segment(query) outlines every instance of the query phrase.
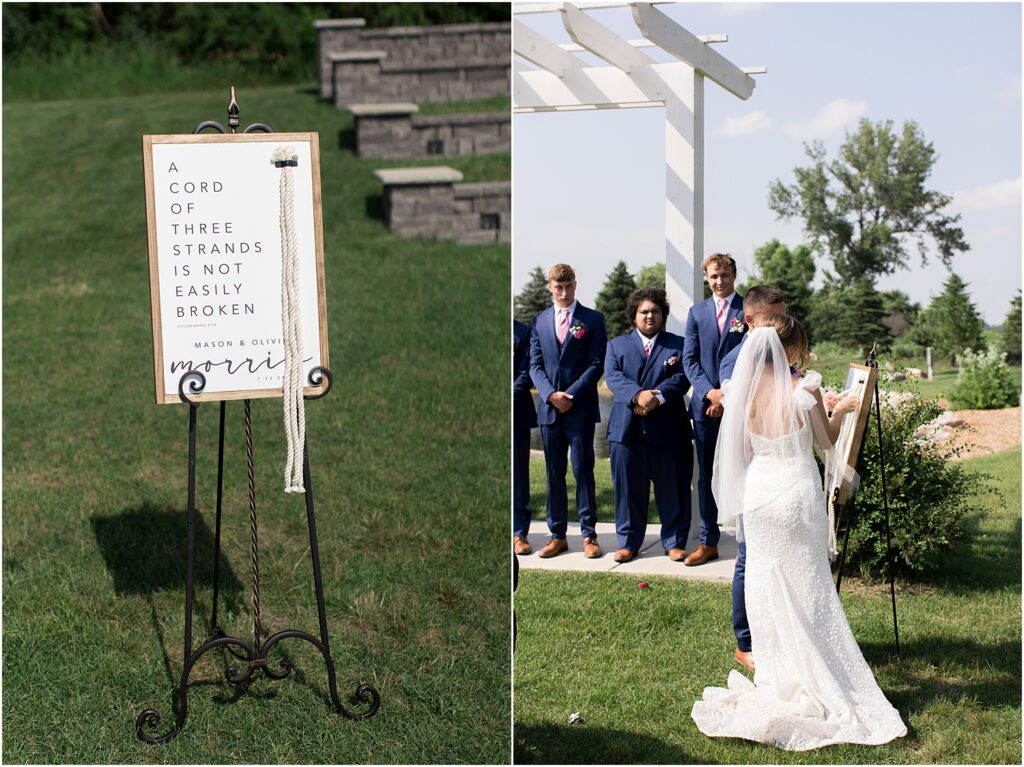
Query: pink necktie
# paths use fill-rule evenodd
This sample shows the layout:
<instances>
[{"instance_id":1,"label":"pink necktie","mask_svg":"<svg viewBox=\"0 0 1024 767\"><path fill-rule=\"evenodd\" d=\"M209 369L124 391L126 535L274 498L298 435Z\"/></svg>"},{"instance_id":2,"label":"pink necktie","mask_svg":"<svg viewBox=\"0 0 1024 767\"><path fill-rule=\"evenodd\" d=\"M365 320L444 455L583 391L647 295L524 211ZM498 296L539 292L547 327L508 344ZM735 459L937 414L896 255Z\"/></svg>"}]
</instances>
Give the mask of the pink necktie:
<instances>
[{"instance_id":1,"label":"pink necktie","mask_svg":"<svg viewBox=\"0 0 1024 767\"><path fill-rule=\"evenodd\" d=\"M726 298L722 298L717 300L719 307L717 315L717 321L720 334L724 332L726 308Z\"/></svg>"},{"instance_id":2,"label":"pink necktie","mask_svg":"<svg viewBox=\"0 0 1024 767\"><path fill-rule=\"evenodd\" d=\"M559 311L560 317L557 329L557 337L559 344L564 343L568 330L568 309L560 309Z\"/></svg>"},{"instance_id":3,"label":"pink necktie","mask_svg":"<svg viewBox=\"0 0 1024 767\"><path fill-rule=\"evenodd\" d=\"M653 345L653 340L647 340L644 344L645 357L648 359L650 354L652 345Z\"/></svg>"}]
</instances>

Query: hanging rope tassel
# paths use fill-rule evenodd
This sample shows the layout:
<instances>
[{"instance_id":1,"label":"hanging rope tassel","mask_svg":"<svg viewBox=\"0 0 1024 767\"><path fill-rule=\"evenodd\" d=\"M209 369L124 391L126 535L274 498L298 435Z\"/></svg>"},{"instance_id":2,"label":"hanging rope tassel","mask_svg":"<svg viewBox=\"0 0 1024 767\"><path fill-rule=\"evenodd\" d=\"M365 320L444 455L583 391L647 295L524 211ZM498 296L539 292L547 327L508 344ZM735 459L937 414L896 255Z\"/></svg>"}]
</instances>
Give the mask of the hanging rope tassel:
<instances>
[{"instance_id":1,"label":"hanging rope tassel","mask_svg":"<svg viewBox=\"0 0 1024 767\"><path fill-rule=\"evenodd\" d=\"M287 445L287 455L284 473L286 492L305 492L303 485L303 457L305 434L302 364L304 354L302 340L301 315L299 297L299 270L298 249L294 210L294 182L292 168L298 165L297 154L293 146L281 146L274 150L270 161L282 171L280 179L280 217L282 264L282 290L281 294L282 316L282 334L284 342L283 411Z\"/></svg>"}]
</instances>

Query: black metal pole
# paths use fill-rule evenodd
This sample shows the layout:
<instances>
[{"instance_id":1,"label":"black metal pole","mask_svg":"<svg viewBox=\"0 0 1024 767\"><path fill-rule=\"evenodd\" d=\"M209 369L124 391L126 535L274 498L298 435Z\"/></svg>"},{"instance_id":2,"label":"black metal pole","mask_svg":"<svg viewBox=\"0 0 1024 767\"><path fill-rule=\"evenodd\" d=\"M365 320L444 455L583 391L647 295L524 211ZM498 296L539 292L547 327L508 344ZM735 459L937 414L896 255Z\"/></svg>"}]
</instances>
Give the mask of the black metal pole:
<instances>
[{"instance_id":1,"label":"black metal pole","mask_svg":"<svg viewBox=\"0 0 1024 767\"><path fill-rule=\"evenodd\" d=\"M876 423L879 451L879 465L882 488L882 496L885 519L887 550L887 562L889 573L889 577L896 655L897 663L901 656L896 607L896 601L894 585L894 573L895 569L892 553L890 517L888 502L887 480L885 466L883 438L881 422L881 402L878 376L876 376L874 392ZM875 345L870 352L865 365L878 369Z\"/></svg>"},{"instance_id":2,"label":"black metal pole","mask_svg":"<svg viewBox=\"0 0 1024 767\"><path fill-rule=\"evenodd\" d=\"M216 502L215 533L213 561L213 590L211 620L211 631L217 635L224 635L219 625L218 618L219 584L219 569L221 538L223 484L224 450L226 402L222 400L220 404L219 421L218 456Z\"/></svg>"}]
</instances>

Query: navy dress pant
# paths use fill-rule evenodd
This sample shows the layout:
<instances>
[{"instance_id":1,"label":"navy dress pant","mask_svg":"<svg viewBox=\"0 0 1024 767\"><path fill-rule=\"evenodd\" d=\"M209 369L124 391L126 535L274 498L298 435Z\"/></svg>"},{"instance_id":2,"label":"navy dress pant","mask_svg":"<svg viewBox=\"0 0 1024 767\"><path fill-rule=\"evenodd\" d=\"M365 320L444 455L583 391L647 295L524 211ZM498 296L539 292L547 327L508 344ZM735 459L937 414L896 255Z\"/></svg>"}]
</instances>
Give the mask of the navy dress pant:
<instances>
[{"instance_id":1,"label":"navy dress pant","mask_svg":"<svg viewBox=\"0 0 1024 767\"><path fill-rule=\"evenodd\" d=\"M695 440L699 472L698 481L698 492L699 510L701 521L700 542L710 547L717 547L720 535L718 524L718 511L711 487L715 451L721 418L709 418L694 421Z\"/></svg>"},{"instance_id":2,"label":"navy dress pant","mask_svg":"<svg viewBox=\"0 0 1024 767\"><path fill-rule=\"evenodd\" d=\"M732 621L738 649L744 652L751 652L752 648L750 631L745 606L745 558L746 550L744 542L739 542L732 587Z\"/></svg>"},{"instance_id":3,"label":"navy dress pant","mask_svg":"<svg viewBox=\"0 0 1024 767\"><path fill-rule=\"evenodd\" d=\"M627 445L613 441L610 445L610 461L614 492L615 518L618 547L639 551L642 545L648 521L650 492L652 483L661 526L661 544L666 551L684 546L690 523L690 500L689 493L680 499L677 471L680 462L676 454L681 448L690 453L689 443L682 448L667 446L651 446L643 442Z\"/></svg>"},{"instance_id":4,"label":"navy dress pant","mask_svg":"<svg viewBox=\"0 0 1024 767\"><path fill-rule=\"evenodd\" d=\"M530 428L513 428L513 535L527 537L529 530L531 518L529 509L530 493L529 472L530 450Z\"/></svg>"},{"instance_id":5,"label":"navy dress pant","mask_svg":"<svg viewBox=\"0 0 1024 767\"><path fill-rule=\"evenodd\" d=\"M547 522L551 537L565 539L567 530L568 504L566 477L567 465L567 452L571 453L571 463L576 485L576 506L580 521L581 533L584 537L596 534L596 492L594 476L595 453L594 444L595 423L588 419L573 419L560 415L554 425L540 425L545 455L547 499L546 510Z\"/></svg>"}]
</instances>

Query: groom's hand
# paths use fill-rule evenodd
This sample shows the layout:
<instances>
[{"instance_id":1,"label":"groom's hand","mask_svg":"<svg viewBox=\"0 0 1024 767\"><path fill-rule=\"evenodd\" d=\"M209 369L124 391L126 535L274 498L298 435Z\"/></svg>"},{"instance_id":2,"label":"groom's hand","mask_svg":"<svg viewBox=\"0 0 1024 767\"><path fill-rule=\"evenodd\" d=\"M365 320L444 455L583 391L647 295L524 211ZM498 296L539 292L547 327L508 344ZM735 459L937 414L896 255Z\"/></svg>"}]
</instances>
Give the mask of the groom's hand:
<instances>
[{"instance_id":1,"label":"groom's hand","mask_svg":"<svg viewBox=\"0 0 1024 767\"><path fill-rule=\"evenodd\" d=\"M721 417L724 412L724 407L720 404L713 404L709 404L705 412L710 417Z\"/></svg>"},{"instance_id":2,"label":"groom's hand","mask_svg":"<svg viewBox=\"0 0 1024 767\"><path fill-rule=\"evenodd\" d=\"M709 390L705 398L708 401L714 405L719 406L723 398L724 394L723 390L719 388Z\"/></svg>"}]
</instances>

